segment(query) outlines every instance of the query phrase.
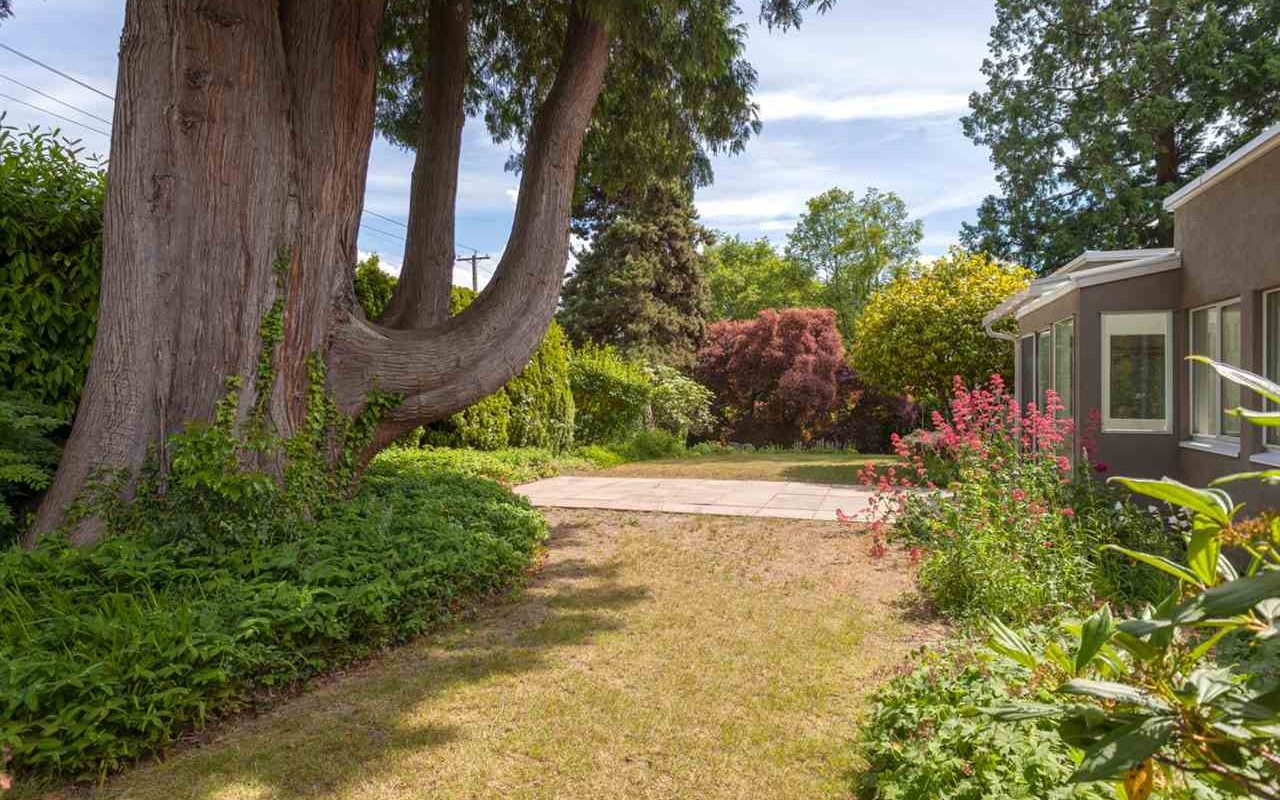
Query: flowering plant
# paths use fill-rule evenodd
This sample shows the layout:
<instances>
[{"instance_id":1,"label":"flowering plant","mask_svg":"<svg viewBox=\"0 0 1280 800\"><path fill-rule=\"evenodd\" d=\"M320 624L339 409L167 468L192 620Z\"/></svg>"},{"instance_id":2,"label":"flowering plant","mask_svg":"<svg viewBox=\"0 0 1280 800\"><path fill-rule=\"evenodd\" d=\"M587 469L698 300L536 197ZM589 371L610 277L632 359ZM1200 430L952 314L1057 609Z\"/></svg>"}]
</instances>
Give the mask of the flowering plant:
<instances>
[{"instance_id":1,"label":"flowering plant","mask_svg":"<svg viewBox=\"0 0 1280 800\"><path fill-rule=\"evenodd\" d=\"M890 538L924 551L919 582L940 610L962 619L992 615L1018 622L1046 616L1109 595L1149 597L1166 585L1160 579L1132 575L1138 571L1115 554L1099 555L1100 546L1109 542L1133 543L1134 536L1145 546L1167 550L1162 523L1121 500L1117 494L1083 475L1096 468L1083 448L1075 453L1077 434L1058 397L1049 390L1042 408L1033 403L1021 408L998 374L985 384L968 387L957 377L947 413L934 412L931 429L893 442L903 464L863 470L860 481L875 486L870 513L870 533L879 541Z\"/></svg>"}]
</instances>

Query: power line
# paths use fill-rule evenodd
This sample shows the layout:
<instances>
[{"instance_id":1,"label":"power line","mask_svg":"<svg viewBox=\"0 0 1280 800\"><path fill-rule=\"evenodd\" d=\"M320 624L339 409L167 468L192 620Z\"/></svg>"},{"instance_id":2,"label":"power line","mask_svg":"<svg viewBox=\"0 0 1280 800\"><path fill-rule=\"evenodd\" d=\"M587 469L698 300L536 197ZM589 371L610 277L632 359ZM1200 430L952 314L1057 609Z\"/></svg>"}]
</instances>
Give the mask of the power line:
<instances>
[{"instance_id":1,"label":"power line","mask_svg":"<svg viewBox=\"0 0 1280 800\"><path fill-rule=\"evenodd\" d=\"M20 104L62 120L108 137L110 137L110 133L93 127L82 122L78 121L41 107L32 104L6 94L0 93L0 98L6 99Z\"/></svg>"},{"instance_id":2,"label":"power line","mask_svg":"<svg viewBox=\"0 0 1280 800\"><path fill-rule=\"evenodd\" d=\"M408 225L405 223L390 217L365 209L364 208L363 213L381 220L389 222L404 228L408 230ZM477 253L481 250L459 242L455 242L455 246ZM395 236L403 241L405 240L397 235L383 232L384 235ZM370 227L361 222L364 227L377 231L378 229Z\"/></svg>"},{"instance_id":3,"label":"power line","mask_svg":"<svg viewBox=\"0 0 1280 800\"><path fill-rule=\"evenodd\" d=\"M114 97L99 89L33 57L19 51L5 44L0 43L0 47L22 58L71 81L109 100L114 101Z\"/></svg>"},{"instance_id":4,"label":"power line","mask_svg":"<svg viewBox=\"0 0 1280 800\"><path fill-rule=\"evenodd\" d=\"M28 85L22 82L0 73L0 78L8 81L57 103L110 126L112 122L60 99L37 88Z\"/></svg>"},{"instance_id":5,"label":"power line","mask_svg":"<svg viewBox=\"0 0 1280 800\"><path fill-rule=\"evenodd\" d=\"M404 237L370 226L365 223L360 223L360 227L370 231L387 237L396 239L402 242L405 242Z\"/></svg>"}]
</instances>

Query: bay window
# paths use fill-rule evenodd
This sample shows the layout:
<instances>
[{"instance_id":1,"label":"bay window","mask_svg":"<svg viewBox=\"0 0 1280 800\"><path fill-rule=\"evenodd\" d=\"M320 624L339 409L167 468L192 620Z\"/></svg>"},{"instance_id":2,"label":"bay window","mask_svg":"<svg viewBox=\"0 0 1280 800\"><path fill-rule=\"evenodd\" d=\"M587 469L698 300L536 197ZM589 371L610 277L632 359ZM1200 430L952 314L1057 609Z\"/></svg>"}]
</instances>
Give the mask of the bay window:
<instances>
[{"instance_id":1,"label":"bay window","mask_svg":"<svg viewBox=\"0 0 1280 800\"><path fill-rule=\"evenodd\" d=\"M1280 290L1273 290L1263 294L1263 348L1264 376L1273 381L1280 382ZM1265 427L1265 444L1270 449L1280 449L1280 427ZM1280 406L1271 401L1266 401L1266 411L1280 411Z\"/></svg>"},{"instance_id":2,"label":"bay window","mask_svg":"<svg viewBox=\"0 0 1280 800\"><path fill-rule=\"evenodd\" d=\"M1138 313L1103 313L1102 318L1102 402L1103 430L1109 432L1167 432L1171 431L1172 315L1168 312L1142 312Z\"/></svg>"}]
</instances>

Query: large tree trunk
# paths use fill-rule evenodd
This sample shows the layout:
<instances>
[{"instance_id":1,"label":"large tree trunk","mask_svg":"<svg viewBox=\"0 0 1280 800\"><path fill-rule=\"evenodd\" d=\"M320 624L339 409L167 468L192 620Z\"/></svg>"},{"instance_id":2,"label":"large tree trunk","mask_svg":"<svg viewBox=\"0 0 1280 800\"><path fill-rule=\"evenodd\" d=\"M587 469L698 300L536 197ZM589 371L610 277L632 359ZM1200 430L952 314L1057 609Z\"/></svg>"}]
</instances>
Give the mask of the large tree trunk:
<instances>
[{"instance_id":1,"label":"large tree trunk","mask_svg":"<svg viewBox=\"0 0 1280 800\"><path fill-rule=\"evenodd\" d=\"M469 72L468 53L471 0L433 0L429 3L426 69L422 101L422 117L412 178L407 244L400 278L381 322L391 328L423 328L448 318L455 256L454 222L462 132L465 120L464 95Z\"/></svg>"},{"instance_id":2,"label":"large tree trunk","mask_svg":"<svg viewBox=\"0 0 1280 800\"><path fill-rule=\"evenodd\" d=\"M573 9L560 74L534 126L511 238L490 289L463 315L419 331L398 331L367 323L355 309L350 279L372 128L377 39L384 0L129 0L122 40L105 222L102 297L93 359L72 435L28 540L63 523L68 507L100 478L123 477L126 496L151 447L165 469L165 438L191 421L209 421L231 378L240 378L239 418L258 413L285 437L301 427L306 412L307 357L320 354L327 361L329 390L343 413L359 413L374 389L405 397L377 432L383 442L400 430L448 415L493 391L524 365L550 322L567 254L568 215L577 158L609 57L604 27ZM264 321L280 310L283 324L268 381L258 377ZM89 514L70 533L76 543L98 538L103 524Z\"/></svg>"}]
</instances>

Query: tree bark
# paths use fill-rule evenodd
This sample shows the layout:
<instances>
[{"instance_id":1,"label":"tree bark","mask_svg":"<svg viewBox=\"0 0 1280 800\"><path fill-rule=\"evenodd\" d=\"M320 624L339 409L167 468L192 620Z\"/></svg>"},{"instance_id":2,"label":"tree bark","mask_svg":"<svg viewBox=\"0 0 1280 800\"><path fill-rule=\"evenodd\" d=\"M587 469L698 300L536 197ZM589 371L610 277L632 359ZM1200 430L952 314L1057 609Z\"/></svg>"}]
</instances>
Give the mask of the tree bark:
<instances>
[{"instance_id":1,"label":"tree bark","mask_svg":"<svg viewBox=\"0 0 1280 800\"><path fill-rule=\"evenodd\" d=\"M400 278L381 321L386 327L407 329L424 328L448 318L455 256L455 211L462 132L465 120L464 94L469 72L468 48L472 0L431 0L428 13L426 73L422 98L422 115L412 179L407 243Z\"/></svg>"},{"instance_id":2,"label":"tree bark","mask_svg":"<svg viewBox=\"0 0 1280 800\"><path fill-rule=\"evenodd\" d=\"M254 407L261 320L282 299L284 334L276 353L277 372L266 407L267 421L287 436L301 418L306 354L319 351L327 338L335 300L354 259L358 215L372 134L373 96L383 0L315 3L304 0L129 0L122 34L104 227L104 255L98 331L83 398L59 468L27 540L60 524L69 505L83 496L91 482L123 474L126 497L152 446L164 469L166 437L192 421L210 420L231 376L241 377L240 415ZM90 517L77 524L72 540L85 543L101 535L101 521ZM276 259L285 264L283 281L277 281Z\"/></svg>"},{"instance_id":3,"label":"tree bark","mask_svg":"<svg viewBox=\"0 0 1280 800\"><path fill-rule=\"evenodd\" d=\"M533 125L511 237L490 286L463 315L447 319L410 309L411 331L370 324L356 309L352 284L358 223L372 132L379 29L385 0L128 0L122 40L104 230L104 259L98 332L84 395L59 469L26 542L57 527L98 478L121 476L126 499L151 447L165 470L167 437L191 422L209 421L232 376L240 379L239 419L258 409L282 437L301 429L306 413L307 359L316 354L326 359L329 393L344 414L359 413L375 389L404 397L376 431L375 447L411 427L446 416L493 392L524 366L551 322L567 258L569 214L578 156L608 61L608 32L574 2L559 73ZM265 319L279 311L283 325L267 381L258 377ZM102 522L88 515L68 533L79 544L102 534ZM438 230L444 200L432 193L429 208L426 230ZM446 119L439 138L446 150L457 137L456 120ZM428 155L434 169L445 160L438 147ZM446 248L452 264L452 209ZM456 192L456 154L449 174Z\"/></svg>"},{"instance_id":4,"label":"tree bark","mask_svg":"<svg viewBox=\"0 0 1280 800\"><path fill-rule=\"evenodd\" d=\"M609 56L609 38L604 25L590 18L576 2L571 11L559 72L531 130L510 239L489 285L463 313L420 331L394 330L347 313L335 329L330 354L331 388L340 408L356 408L373 388L403 397L379 426L373 445L375 449L415 426L444 417L497 390L524 367L547 330L555 310L567 260L569 241L569 217L577 163L588 122L602 86Z\"/></svg>"}]
</instances>

